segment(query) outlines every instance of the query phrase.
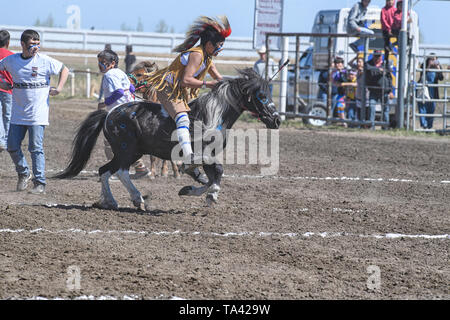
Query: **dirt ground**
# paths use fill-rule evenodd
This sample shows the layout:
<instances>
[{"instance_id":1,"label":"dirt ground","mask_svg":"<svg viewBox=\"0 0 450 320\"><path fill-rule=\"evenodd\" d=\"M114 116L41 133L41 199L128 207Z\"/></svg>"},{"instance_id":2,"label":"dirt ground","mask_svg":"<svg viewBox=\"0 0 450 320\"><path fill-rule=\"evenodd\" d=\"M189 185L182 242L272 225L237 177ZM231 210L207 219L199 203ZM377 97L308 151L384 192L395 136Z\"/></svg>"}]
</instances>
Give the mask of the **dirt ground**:
<instances>
[{"instance_id":1,"label":"dirt ground","mask_svg":"<svg viewBox=\"0 0 450 320\"><path fill-rule=\"evenodd\" d=\"M84 172L72 180L48 180L46 195L38 196L15 191L17 177L8 153L0 153L0 299L57 298L72 299L81 297L127 299L386 299L449 299L450 191L450 139L413 136L397 137L378 133L282 128L280 132L280 169L275 177L260 177L260 165L226 165L219 201L214 207L206 206L205 197L178 197L178 189L194 182L186 177L179 179L158 177L134 182L143 193L151 193L151 211L145 213L134 210L124 187L118 182L111 182L113 192L120 207L118 211L94 209L90 205L99 198L100 184L95 173L105 160L101 137ZM75 128L96 106L93 100L52 100L51 105L51 124L46 130L45 145L48 177L63 169L68 159ZM238 122L237 127L265 128L263 124Z\"/></svg>"}]
</instances>

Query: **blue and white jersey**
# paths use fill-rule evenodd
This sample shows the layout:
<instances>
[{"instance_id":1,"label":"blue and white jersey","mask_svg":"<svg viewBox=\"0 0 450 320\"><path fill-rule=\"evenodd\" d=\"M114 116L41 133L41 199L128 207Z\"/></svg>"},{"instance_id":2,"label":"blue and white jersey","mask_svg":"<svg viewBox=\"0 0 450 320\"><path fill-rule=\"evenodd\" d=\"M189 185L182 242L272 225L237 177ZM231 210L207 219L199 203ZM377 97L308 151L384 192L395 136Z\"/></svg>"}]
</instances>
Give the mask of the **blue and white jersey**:
<instances>
[{"instance_id":1,"label":"blue and white jersey","mask_svg":"<svg viewBox=\"0 0 450 320\"><path fill-rule=\"evenodd\" d=\"M105 99L110 97L114 91L121 89L124 91L124 95L122 97L106 107L108 111L121 104L129 102L134 100L133 96L129 90L131 84L126 74L121 70L117 68L113 68L104 74L102 81L102 86Z\"/></svg>"}]
</instances>

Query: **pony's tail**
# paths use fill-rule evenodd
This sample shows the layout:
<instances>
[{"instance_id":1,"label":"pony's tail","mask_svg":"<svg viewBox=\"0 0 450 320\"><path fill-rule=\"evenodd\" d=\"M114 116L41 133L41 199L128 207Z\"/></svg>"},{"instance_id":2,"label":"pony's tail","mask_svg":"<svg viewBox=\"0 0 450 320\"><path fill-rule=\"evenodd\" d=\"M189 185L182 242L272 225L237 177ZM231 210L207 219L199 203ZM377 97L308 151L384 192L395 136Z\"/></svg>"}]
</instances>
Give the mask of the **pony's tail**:
<instances>
[{"instance_id":1,"label":"pony's tail","mask_svg":"<svg viewBox=\"0 0 450 320\"><path fill-rule=\"evenodd\" d=\"M77 130L75 137L72 144L72 152L69 164L65 170L53 177L61 180L62 179L71 178L77 176L86 165L89 159L105 121L108 112L104 110L98 110L91 113L81 124Z\"/></svg>"}]
</instances>

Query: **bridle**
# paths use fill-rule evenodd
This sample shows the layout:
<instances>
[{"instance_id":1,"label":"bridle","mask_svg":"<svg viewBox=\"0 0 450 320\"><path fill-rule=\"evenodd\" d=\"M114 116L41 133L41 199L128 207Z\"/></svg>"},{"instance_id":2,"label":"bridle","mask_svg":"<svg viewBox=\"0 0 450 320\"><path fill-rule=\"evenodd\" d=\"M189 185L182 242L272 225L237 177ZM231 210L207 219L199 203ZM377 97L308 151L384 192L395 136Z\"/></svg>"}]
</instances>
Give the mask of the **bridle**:
<instances>
[{"instance_id":1,"label":"bridle","mask_svg":"<svg viewBox=\"0 0 450 320\"><path fill-rule=\"evenodd\" d=\"M137 95L136 93L143 89L144 88L148 89L144 91L144 96L150 87L150 84L146 81L141 81L135 77L134 73L130 73L126 75L128 76L128 78L134 82L135 92L135 96L144 100L144 98ZM151 73L146 72L142 75L147 76L151 74Z\"/></svg>"},{"instance_id":2,"label":"bridle","mask_svg":"<svg viewBox=\"0 0 450 320\"><path fill-rule=\"evenodd\" d=\"M260 96L261 90L257 90L256 95L250 94L248 96L248 101L247 99L243 97L241 101L241 107L243 111L247 111L254 117L260 120L260 115L255 111L249 110L245 103L244 98L247 102L251 102L255 110L259 110L257 103L254 96L256 96L256 98L263 106L267 108L270 103L269 102L269 98L261 99Z\"/></svg>"}]
</instances>

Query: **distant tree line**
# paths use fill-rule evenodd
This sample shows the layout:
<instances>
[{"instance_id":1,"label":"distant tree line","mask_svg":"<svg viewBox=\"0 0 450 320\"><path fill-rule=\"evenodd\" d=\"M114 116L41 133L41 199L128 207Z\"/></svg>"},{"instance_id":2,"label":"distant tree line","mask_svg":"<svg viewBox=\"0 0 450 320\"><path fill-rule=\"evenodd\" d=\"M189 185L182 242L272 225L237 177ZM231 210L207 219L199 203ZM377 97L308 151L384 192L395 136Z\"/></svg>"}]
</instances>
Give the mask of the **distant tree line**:
<instances>
[{"instance_id":1,"label":"distant tree line","mask_svg":"<svg viewBox=\"0 0 450 320\"><path fill-rule=\"evenodd\" d=\"M173 26L169 26L164 20L160 20L158 24L155 27L154 32L161 33L175 33L174 28ZM137 26L138 27L134 28L124 23L121 24L120 29L122 31L132 31L143 32L144 30L144 26L140 17L138 19Z\"/></svg>"},{"instance_id":2,"label":"distant tree line","mask_svg":"<svg viewBox=\"0 0 450 320\"><path fill-rule=\"evenodd\" d=\"M46 20L41 21L39 17L36 20L34 24L34 26L49 27L60 27L62 26L55 25L54 19L51 13L50 13L47 18Z\"/></svg>"}]
</instances>

